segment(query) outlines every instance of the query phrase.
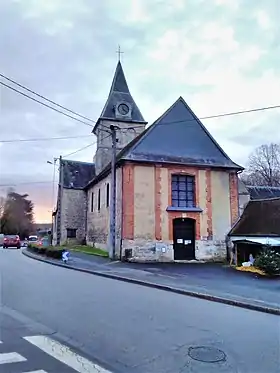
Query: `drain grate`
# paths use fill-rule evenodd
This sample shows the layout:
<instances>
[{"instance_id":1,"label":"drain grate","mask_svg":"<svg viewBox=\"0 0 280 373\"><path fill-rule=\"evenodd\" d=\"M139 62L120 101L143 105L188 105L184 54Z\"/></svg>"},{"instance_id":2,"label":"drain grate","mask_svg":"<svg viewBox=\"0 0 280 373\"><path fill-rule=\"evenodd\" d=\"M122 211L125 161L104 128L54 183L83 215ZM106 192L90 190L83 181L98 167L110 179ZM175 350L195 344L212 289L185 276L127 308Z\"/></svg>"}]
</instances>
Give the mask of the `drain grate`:
<instances>
[{"instance_id":1,"label":"drain grate","mask_svg":"<svg viewBox=\"0 0 280 373\"><path fill-rule=\"evenodd\" d=\"M210 363L214 363L224 361L226 360L226 354L222 351L216 348L204 346L199 346L195 347L190 347L188 350L188 354L192 359L203 362Z\"/></svg>"}]
</instances>

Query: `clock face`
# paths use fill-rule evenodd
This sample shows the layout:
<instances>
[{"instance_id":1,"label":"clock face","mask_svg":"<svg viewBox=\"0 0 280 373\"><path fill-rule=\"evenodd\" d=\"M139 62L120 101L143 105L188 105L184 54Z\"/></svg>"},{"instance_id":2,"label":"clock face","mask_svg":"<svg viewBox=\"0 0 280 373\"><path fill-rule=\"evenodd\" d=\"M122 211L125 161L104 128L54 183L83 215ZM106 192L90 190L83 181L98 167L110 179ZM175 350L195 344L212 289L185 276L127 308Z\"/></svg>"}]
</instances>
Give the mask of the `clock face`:
<instances>
[{"instance_id":1,"label":"clock face","mask_svg":"<svg viewBox=\"0 0 280 373\"><path fill-rule=\"evenodd\" d=\"M127 105L123 103L118 106L118 110L121 115L127 115L129 111L129 109L128 105Z\"/></svg>"}]
</instances>

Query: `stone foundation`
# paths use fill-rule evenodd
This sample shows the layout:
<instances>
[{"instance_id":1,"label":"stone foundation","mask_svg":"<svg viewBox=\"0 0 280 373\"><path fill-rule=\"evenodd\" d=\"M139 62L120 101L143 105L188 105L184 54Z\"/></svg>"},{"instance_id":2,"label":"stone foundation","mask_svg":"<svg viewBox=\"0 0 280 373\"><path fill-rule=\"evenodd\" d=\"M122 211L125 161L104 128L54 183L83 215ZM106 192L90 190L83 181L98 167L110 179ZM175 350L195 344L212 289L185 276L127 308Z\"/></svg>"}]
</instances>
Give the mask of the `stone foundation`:
<instances>
[{"instance_id":1,"label":"stone foundation","mask_svg":"<svg viewBox=\"0 0 280 373\"><path fill-rule=\"evenodd\" d=\"M135 239L137 240L123 240L122 251L122 258L131 262L175 262L174 260L173 241L145 241ZM203 262L223 262L226 258L226 245L225 241L201 241L197 240L195 253L196 261ZM187 262L185 261L175 261L178 262ZM126 258L126 253L129 254Z\"/></svg>"}]
</instances>

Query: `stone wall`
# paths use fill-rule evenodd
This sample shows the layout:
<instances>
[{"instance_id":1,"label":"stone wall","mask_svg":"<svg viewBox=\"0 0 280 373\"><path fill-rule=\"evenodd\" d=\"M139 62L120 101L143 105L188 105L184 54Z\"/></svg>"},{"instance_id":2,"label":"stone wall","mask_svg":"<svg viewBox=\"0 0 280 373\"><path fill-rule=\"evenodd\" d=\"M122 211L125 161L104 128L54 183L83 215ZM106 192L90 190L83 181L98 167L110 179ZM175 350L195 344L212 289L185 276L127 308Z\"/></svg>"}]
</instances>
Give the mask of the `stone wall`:
<instances>
[{"instance_id":1,"label":"stone wall","mask_svg":"<svg viewBox=\"0 0 280 373\"><path fill-rule=\"evenodd\" d=\"M94 245L99 248L109 251L109 239L110 211L107 205L107 185L109 185L109 204L110 206L110 193L111 175L109 175L98 183L90 188L87 193L88 199L87 222L87 232L86 236L87 244ZM122 168L118 168L116 175L116 194L117 198L116 201L116 254L119 254L121 245L122 213ZM98 209L98 194L100 190L100 209ZM91 202L93 197L93 203Z\"/></svg>"},{"instance_id":2,"label":"stone wall","mask_svg":"<svg viewBox=\"0 0 280 373\"><path fill-rule=\"evenodd\" d=\"M62 206L61 221L61 245L64 245L66 243L81 243L84 241L86 233L85 231L86 217L86 211L87 201L86 194L83 190L67 189L63 189L61 208ZM67 239L67 228L73 229L77 229L76 234L76 239Z\"/></svg>"},{"instance_id":3,"label":"stone wall","mask_svg":"<svg viewBox=\"0 0 280 373\"><path fill-rule=\"evenodd\" d=\"M112 140L110 134L110 126L112 123L112 121L105 120L101 120L100 124L96 131L97 139L97 148L95 158L94 156L96 174L98 174L108 165L112 158ZM117 146L117 153L122 149L137 136L145 129L145 125L137 124L137 128L132 128L135 124L128 121L126 122L114 122L114 125L121 129L116 131L117 139L118 139Z\"/></svg>"}]
</instances>

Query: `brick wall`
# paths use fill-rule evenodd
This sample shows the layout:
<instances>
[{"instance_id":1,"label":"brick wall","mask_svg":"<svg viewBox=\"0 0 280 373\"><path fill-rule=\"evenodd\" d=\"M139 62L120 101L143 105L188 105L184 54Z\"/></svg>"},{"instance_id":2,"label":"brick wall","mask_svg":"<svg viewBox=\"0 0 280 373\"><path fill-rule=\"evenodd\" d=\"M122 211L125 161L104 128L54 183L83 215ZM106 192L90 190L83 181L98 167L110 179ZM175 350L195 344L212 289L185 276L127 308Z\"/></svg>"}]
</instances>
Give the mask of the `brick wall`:
<instances>
[{"instance_id":1,"label":"brick wall","mask_svg":"<svg viewBox=\"0 0 280 373\"><path fill-rule=\"evenodd\" d=\"M190 218L196 221L196 258L202 260L220 260L226 257L225 237L231 224L230 213L231 203L229 189L229 177L227 171L204 169L182 166L148 165L130 164L124 168L123 233L123 248L132 248L135 261L148 260L168 261L173 260L173 218ZM195 194L196 206L201 208L203 212L166 211L167 207L172 205L171 180L173 174L191 175L195 176ZM164 251L159 247L165 246Z\"/></svg>"}]
</instances>

